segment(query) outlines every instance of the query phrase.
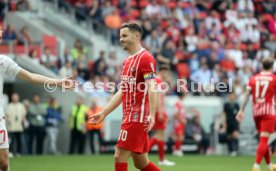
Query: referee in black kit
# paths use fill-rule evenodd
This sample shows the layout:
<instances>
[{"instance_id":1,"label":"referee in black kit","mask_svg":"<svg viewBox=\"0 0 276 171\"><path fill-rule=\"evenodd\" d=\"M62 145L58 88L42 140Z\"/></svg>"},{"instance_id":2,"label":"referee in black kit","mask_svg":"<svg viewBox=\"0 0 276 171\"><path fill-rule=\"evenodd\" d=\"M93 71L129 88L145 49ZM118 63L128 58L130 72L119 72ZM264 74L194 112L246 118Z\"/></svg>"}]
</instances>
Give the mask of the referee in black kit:
<instances>
[{"instance_id":1,"label":"referee in black kit","mask_svg":"<svg viewBox=\"0 0 276 171\"><path fill-rule=\"evenodd\" d=\"M238 113L239 109L239 105L236 100L236 94L233 92L231 92L228 97L228 101L224 103L224 113L226 121L226 138L228 146L229 154L230 152L231 156L235 156L237 155L238 147L238 142L239 128L239 124L237 120L236 119L236 114Z\"/></svg>"}]
</instances>

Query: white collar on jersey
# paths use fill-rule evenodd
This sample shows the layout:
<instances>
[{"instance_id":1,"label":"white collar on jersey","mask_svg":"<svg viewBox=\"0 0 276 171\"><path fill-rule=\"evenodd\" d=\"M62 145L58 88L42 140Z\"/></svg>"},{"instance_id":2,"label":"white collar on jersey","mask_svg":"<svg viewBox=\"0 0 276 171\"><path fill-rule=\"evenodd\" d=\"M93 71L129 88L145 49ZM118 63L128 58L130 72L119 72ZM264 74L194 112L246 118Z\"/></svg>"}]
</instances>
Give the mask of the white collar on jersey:
<instances>
[{"instance_id":1,"label":"white collar on jersey","mask_svg":"<svg viewBox=\"0 0 276 171\"><path fill-rule=\"evenodd\" d=\"M268 74L272 74L272 72L268 71L262 71L261 74L266 74L264 75Z\"/></svg>"},{"instance_id":2,"label":"white collar on jersey","mask_svg":"<svg viewBox=\"0 0 276 171\"><path fill-rule=\"evenodd\" d=\"M137 55L143 51L144 50L146 49L142 48L139 50L139 51L132 55L129 55L129 58L133 57Z\"/></svg>"}]
</instances>

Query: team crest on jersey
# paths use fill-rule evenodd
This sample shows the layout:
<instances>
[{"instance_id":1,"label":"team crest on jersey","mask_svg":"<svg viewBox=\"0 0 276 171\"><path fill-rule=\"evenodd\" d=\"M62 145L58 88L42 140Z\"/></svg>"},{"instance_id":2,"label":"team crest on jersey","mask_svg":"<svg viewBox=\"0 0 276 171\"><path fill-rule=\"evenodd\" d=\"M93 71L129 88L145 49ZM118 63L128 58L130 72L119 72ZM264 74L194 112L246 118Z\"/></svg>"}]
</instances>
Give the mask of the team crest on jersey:
<instances>
[{"instance_id":1,"label":"team crest on jersey","mask_svg":"<svg viewBox=\"0 0 276 171\"><path fill-rule=\"evenodd\" d=\"M151 61L150 65L153 72L155 72L154 65Z\"/></svg>"}]
</instances>

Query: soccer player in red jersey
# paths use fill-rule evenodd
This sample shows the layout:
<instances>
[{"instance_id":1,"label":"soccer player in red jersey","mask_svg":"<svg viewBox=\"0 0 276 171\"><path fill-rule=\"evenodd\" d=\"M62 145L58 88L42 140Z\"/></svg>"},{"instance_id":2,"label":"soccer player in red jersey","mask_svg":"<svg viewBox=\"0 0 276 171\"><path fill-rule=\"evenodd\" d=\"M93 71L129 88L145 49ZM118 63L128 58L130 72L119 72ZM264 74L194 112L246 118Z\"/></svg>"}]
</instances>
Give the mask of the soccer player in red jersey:
<instances>
[{"instance_id":1,"label":"soccer player in red jersey","mask_svg":"<svg viewBox=\"0 0 276 171\"><path fill-rule=\"evenodd\" d=\"M185 96L183 92L177 92L178 98L179 98L177 102L175 104L174 124L175 143L175 148L173 154L181 157L183 154L182 149L181 151L181 146L184 139L185 131L186 120L184 107L183 102Z\"/></svg>"},{"instance_id":2,"label":"soccer player in red jersey","mask_svg":"<svg viewBox=\"0 0 276 171\"><path fill-rule=\"evenodd\" d=\"M168 69L165 67L160 67L158 74L158 76L156 76L156 81L158 89L157 106L155 117L155 124L153 127L154 134L150 141L149 149L151 149L156 143L158 148L159 161L158 165L172 166L176 165L175 164L175 163L165 159L164 157L165 153L165 132L167 121L167 115L165 111L165 105L164 101L165 95L165 87L162 87L164 82L163 81L168 74ZM166 85L168 84L164 84L164 86Z\"/></svg>"},{"instance_id":3,"label":"soccer player in red jersey","mask_svg":"<svg viewBox=\"0 0 276 171\"><path fill-rule=\"evenodd\" d=\"M242 121L244 114L244 110L247 103L251 94L253 97L253 114L256 127L259 134L260 138L259 144L256 152L256 156L255 163L253 167L252 171L260 171L260 163L264 157L270 171L273 171L276 167L271 163L270 150L268 145L268 141L270 134L274 132L276 108L275 107L276 79L276 77L273 73L274 58L265 58L262 62L263 67L263 71L251 77L248 83L244 99L243 99L240 110L236 117L238 121Z\"/></svg>"},{"instance_id":4,"label":"soccer player in red jersey","mask_svg":"<svg viewBox=\"0 0 276 171\"><path fill-rule=\"evenodd\" d=\"M148 131L150 131L154 125L155 121L156 102L157 98L155 78L156 67L156 63L152 55L141 46L141 37L143 32L141 26L135 23L124 23L120 29L120 42L124 50L128 51L129 56L124 60L121 73L121 86L119 91L114 96L109 103L101 112L90 117L90 122L93 124L97 124L103 121L105 117L109 114L122 103L123 109L123 116L120 135L116 146L114 158L115 160L115 171L128 171L128 166L127 162L129 157L132 157L135 167L142 171L161 171L158 167L149 161L148 155L149 147L149 142Z\"/></svg>"}]
</instances>

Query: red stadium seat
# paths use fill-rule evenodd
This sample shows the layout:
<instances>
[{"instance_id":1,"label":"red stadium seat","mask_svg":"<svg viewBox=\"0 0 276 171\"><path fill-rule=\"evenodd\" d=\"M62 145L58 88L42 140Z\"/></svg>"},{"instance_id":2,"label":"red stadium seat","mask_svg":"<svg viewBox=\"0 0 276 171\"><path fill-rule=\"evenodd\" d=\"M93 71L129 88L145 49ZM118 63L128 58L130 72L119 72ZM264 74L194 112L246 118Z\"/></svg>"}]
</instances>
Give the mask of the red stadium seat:
<instances>
[{"instance_id":1,"label":"red stadium seat","mask_svg":"<svg viewBox=\"0 0 276 171\"><path fill-rule=\"evenodd\" d=\"M43 41L44 47L49 47L51 52L53 55L57 55L57 40L55 36L53 35L45 35L47 34L43 35Z\"/></svg>"},{"instance_id":2,"label":"red stadium seat","mask_svg":"<svg viewBox=\"0 0 276 171\"><path fill-rule=\"evenodd\" d=\"M167 6L170 8L176 8L177 4L178 3L174 2L171 1L167 3Z\"/></svg>"},{"instance_id":3,"label":"red stadium seat","mask_svg":"<svg viewBox=\"0 0 276 171\"><path fill-rule=\"evenodd\" d=\"M139 6L140 8L144 8L150 3L146 0L142 0L140 1L139 2Z\"/></svg>"},{"instance_id":4,"label":"red stadium seat","mask_svg":"<svg viewBox=\"0 0 276 171\"><path fill-rule=\"evenodd\" d=\"M246 50L247 49L247 45L242 43L241 45L240 43L239 49L242 50Z\"/></svg>"},{"instance_id":5,"label":"red stadium seat","mask_svg":"<svg viewBox=\"0 0 276 171\"><path fill-rule=\"evenodd\" d=\"M10 53L9 46L10 45L0 45L0 50L1 54L9 54Z\"/></svg>"},{"instance_id":6,"label":"red stadium seat","mask_svg":"<svg viewBox=\"0 0 276 171\"><path fill-rule=\"evenodd\" d=\"M263 22L267 22L273 20L273 16L270 14L263 14L262 16Z\"/></svg>"},{"instance_id":7,"label":"red stadium seat","mask_svg":"<svg viewBox=\"0 0 276 171\"><path fill-rule=\"evenodd\" d=\"M191 5L189 3L185 2L184 2L181 4L182 8L187 8Z\"/></svg>"},{"instance_id":8,"label":"red stadium seat","mask_svg":"<svg viewBox=\"0 0 276 171\"><path fill-rule=\"evenodd\" d=\"M256 50L258 50L260 48L260 44L258 43L254 43L253 45L253 49Z\"/></svg>"},{"instance_id":9,"label":"red stadium seat","mask_svg":"<svg viewBox=\"0 0 276 171\"><path fill-rule=\"evenodd\" d=\"M184 63L179 63L176 65L176 69L178 74L178 78L189 78L190 74L190 68L188 64Z\"/></svg>"}]
</instances>

